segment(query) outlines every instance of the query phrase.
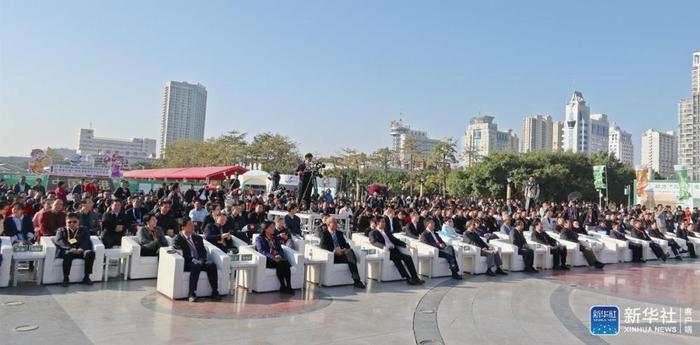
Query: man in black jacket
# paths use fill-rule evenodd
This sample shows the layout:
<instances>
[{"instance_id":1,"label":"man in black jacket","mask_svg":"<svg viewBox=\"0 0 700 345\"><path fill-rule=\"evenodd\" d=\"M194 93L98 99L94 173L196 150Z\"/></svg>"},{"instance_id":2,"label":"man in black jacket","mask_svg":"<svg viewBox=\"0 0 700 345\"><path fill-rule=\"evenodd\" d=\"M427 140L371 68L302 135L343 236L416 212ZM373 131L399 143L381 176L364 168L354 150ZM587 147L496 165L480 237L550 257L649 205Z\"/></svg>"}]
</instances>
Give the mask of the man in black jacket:
<instances>
[{"instance_id":1,"label":"man in black jacket","mask_svg":"<svg viewBox=\"0 0 700 345\"><path fill-rule=\"evenodd\" d=\"M9 236L11 240L12 244L20 243L21 244L30 244L34 242L35 238L34 228L31 217L24 215L24 205L20 203L16 202L12 204L12 215L4 219L4 231L3 236Z\"/></svg>"},{"instance_id":2,"label":"man in black jacket","mask_svg":"<svg viewBox=\"0 0 700 345\"><path fill-rule=\"evenodd\" d=\"M492 248L481 238L477 232L478 219L466 221L466 230L463 235L463 241L470 244L478 246L480 249L480 255L486 257L487 261L487 270L485 273L490 276L495 276L496 274L507 275L507 273L502 270L502 260L500 255L497 250ZM497 267L494 274L493 267Z\"/></svg>"},{"instance_id":3,"label":"man in black jacket","mask_svg":"<svg viewBox=\"0 0 700 345\"><path fill-rule=\"evenodd\" d=\"M459 274L460 269L456 259L456 254L454 248L451 246L446 244L435 230L435 223L431 218L425 221L426 230L420 236L419 241L429 245L438 249L439 257L445 258L448 261L449 267L452 273L452 279L461 280L463 277Z\"/></svg>"},{"instance_id":4,"label":"man in black jacket","mask_svg":"<svg viewBox=\"0 0 700 345\"><path fill-rule=\"evenodd\" d=\"M357 265L357 260L356 255L345 239L343 233L338 230L338 224L336 218L330 218L327 222L327 229L321 232L320 247L334 254L334 263L347 263L353 279L355 288L365 288L365 284L361 281Z\"/></svg>"},{"instance_id":5,"label":"man in black jacket","mask_svg":"<svg viewBox=\"0 0 700 345\"><path fill-rule=\"evenodd\" d=\"M696 234L690 229L689 229L691 225L686 221L682 221L676 231L676 237L686 241L686 245L688 249L689 254L691 258L697 258L696 250L695 249L695 244L691 240L691 238L696 238Z\"/></svg>"},{"instance_id":6,"label":"man in black jacket","mask_svg":"<svg viewBox=\"0 0 700 345\"><path fill-rule=\"evenodd\" d=\"M424 225L421 224L420 215L416 212L411 213L411 222L410 222L404 226L403 231L406 236L413 238L418 239L424 230Z\"/></svg>"},{"instance_id":7,"label":"man in black jacket","mask_svg":"<svg viewBox=\"0 0 700 345\"><path fill-rule=\"evenodd\" d=\"M589 266L593 266L598 269L602 269L605 265L605 264L598 261L596 256L592 249L586 246L580 242L579 237L579 233L572 229L572 221L567 221L564 227L560 233L560 239L565 240L578 244L579 248L586 260Z\"/></svg>"},{"instance_id":8,"label":"man in black jacket","mask_svg":"<svg viewBox=\"0 0 700 345\"><path fill-rule=\"evenodd\" d=\"M681 248L679 244L675 240L671 238L667 238L660 230L657 225L657 223L652 223L650 228L648 231L649 236L655 238L667 241L668 244L672 251L674 255L676 260L682 260L680 253ZM669 227L670 230L673 227Z\"/></svg>"},{"instance_id":9,"label":"man in black jacket","mask_svg":"<svg viewBox=\"0 0 700 345\"><path fill-rule=\"evenodd\" d=\"M644 229L641 221L638 220L634 222L634 226L632 230L632 237L648 242L649 247L651 248L657 258L661 259L665 262L667 260L668 256L664 251L660 245L653 241Z\"/></svg>"},{"instance_id":10,"label":"man in black jacket","mask_svg":"<svg viewBox=\"0 0 700 345\"><path fill-rule=\"evenodd\" d=\"M609 233L609 236L617 240L624 241L628 243L628 247L632 252L632 262L646 262L643 258L643 244L633 242L629 240L624 232L620 227L620 222L613 222L612 227Z\"/></svg>"},{"instance_id":11,"label":"man in black jacket","mask_svg":"<svg viewBox=\"0 0 700 345\"><path fill-rule=\"evenodd\" d=\"M95 252L90 239L90 235L87 230L80 228L77 214L72 212L67 214L66 219L66 226L56 230L56 237L54 241L57 247L57 258L63 258L63 274L64 278L61 285L66 288L69 284L69 277L73 259L85 259L83 284L92 285L92 282L89 277L93 270L93 264L95 260Z\"/></svg>"},{"instance_id":12,"label":"man in black jacket","mask_svg":"<svg viewBox=\"0 0 700 345\"><path fill-rule=\"evenodd\" d=\"M234 244L232 237L232 235L225 226L229 218L223 213L219 213L214 223L208 223L204 230L204 235L207 241L216 246L224 252L227 253L232 251L237 253L237 249Z\"/></svg>"},{"instance_id":13,"label":"man in black jacket","mask_svg":"<svg viewBox=\"0 0 700 345\"><path fill-rule=\"evenodd\" d=\"M112 248L114 245L118 246L121 244L121 240L127 228L128 220L121 209L121 200L114 200L110 206L110 209L104 213L102 220L102 229L101 238L106 249Z\"/></svg>"},{"instance_id":14,"label":"man in black jacket","mask_svg":"<svg viewBox=\"0 0 700 345\"><path fill-rule=\"evenodd\" d=\"M201 271L205 271L212 290L211 298L217 301L221 300L218 290L218 273L216 265L212 262L207 260L207 251L202 237L194 233L194 226L192 222L188 217L184 217L182 221L181 231L173 239L173 248L181 250L184 261L184 271L190 272L189 281L188 300L195 303L197 299L196 292L197 285Z\"/></svg>"},{"instance_id":15,"label":"man in black jacket","mask_svg":"<svg viewBox=\"0 0 700 345\"><path fill-rule=\"evenodd\" d=\"M511 231L510 238L511 243L518 248L518 255L521 255L523 259L525 267L523 272L534 273L540 272L534 267L534 252L528 245L525 237L523 233L525 226L523 221L519 220L516 223L514 231Z\"/></svg>"},{"instance_id":16,"label":"man in black jacket","mask_svg":"<svg viewBox=\"0 0 700 345\"><path fill-rule=\"evenodd\" d=\"M164 200L159 203L159 209L155 216L157 220L157 226L163 230L165 234L169 236L174 237L178 230L177 222L172 210L172 202L168 200Z\"/></svg>"},{"instance_id":17,"label":"man in black jacket","mask_svg":"<svg viewBox=\"0 0 700 345\"><path fill-rule=\"evenodd\" d=\"M425 282L419 278L411 255L406 254L399 250L399 248L410 248L407 244L393 236L389 231L385 230L386 224L383 216L375 218L376 228L369 233L369 239L371 244L381 249L389 250L391 260L395 265L400 274L406 281L410 285L417 285L422 284Z\"/></svg>"},{"instance_id":18,"label":"man in black jacket","mask_svg":"<svg viewBox=\"0 0 700 345\"><path fill-rule=\"evenodd\" d=\"M568 270L571 268L566 264L567 250L566 246L561 244L555 239L550 236L544 231L543 224L537 219L534 223L534 230L532 234L532 239L536 242L550 247L550 252L553 257L553 269L557 270L559 269Z\"/></svg>"}]
</instances>

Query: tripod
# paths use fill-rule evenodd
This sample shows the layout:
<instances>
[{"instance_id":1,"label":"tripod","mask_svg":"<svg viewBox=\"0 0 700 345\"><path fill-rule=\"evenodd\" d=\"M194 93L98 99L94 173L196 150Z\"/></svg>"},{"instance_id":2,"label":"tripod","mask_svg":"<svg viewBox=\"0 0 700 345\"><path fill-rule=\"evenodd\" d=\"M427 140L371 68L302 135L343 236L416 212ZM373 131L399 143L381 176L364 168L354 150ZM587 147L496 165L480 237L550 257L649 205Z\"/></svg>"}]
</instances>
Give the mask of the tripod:
<instances>
[{"instance_id":1,"label":"tripod","mask_svg":"<svg viewBox=\"0 0 700 345\"><path fill-rule=\"evenodd\" d=\"M311 175L308 182L300 189L300 194L298 195L297 202L298 205L301 205L302 200L308 204L307 207L309 207L312 199L318 199L318 188L316 178L318 173L312 170Z\"/></svg>"}]
</instances>

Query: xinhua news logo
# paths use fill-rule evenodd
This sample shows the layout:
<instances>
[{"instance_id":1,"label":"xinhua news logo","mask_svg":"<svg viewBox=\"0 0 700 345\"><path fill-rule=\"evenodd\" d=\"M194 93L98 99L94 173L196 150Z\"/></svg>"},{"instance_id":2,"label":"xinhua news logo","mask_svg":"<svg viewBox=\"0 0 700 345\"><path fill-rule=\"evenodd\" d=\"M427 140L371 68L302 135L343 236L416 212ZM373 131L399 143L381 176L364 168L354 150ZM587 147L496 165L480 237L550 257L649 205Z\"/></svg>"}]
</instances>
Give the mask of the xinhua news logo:
<instances>
[{"instance_id":1,"label":"xinhua news logo","mask_svg":"<svg viewBox=\"0 0 700 345\"><path fill-rule=\"evenodd\" d=\"M613 336L619 334L620 330L620 310L618 306L592 306L590 309L590 331L592 335L607 336Z\"/></svg>"}]
</instances>

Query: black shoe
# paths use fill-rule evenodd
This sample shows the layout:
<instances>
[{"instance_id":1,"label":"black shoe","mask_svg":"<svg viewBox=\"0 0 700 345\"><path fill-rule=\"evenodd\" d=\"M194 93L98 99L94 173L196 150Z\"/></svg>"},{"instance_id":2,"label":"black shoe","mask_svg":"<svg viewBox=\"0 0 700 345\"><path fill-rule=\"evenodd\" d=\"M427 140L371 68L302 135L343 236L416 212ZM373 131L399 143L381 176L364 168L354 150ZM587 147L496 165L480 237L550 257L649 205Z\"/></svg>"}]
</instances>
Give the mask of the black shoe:
<instances>
[{"instance_id":1,"label":"black shoe","mask_svg":"<svg viewBox=\"0 0 700 345\"><path fill-rule=\"evenodd\" d=\"M89 277L85 277L81 282L81 284L88 285L93 285L93 283L90 279Z\"/></svg>"},{"instance_id":2,"label":"black shoe","mask_svg":"<svg viewBox=\"0 0 700 345\"><path fill-rule=\"evenodd\" d=\"M453 272L452 275L452 279L457 280L461 280L464 278L456 272Z\"/></svg>"},{"instance_id":3,"label":"black shoe","mask_svg":"<svg viewBox=\"0 0 700 345\"><path fill-rule=\"evenodd\" d=\"M489 267L485 273L486 275L490 276L494 277L492 276L496 276L496 275Z\"/></svg>"},{"instance_id":4,"label":"black shoe","mask_svg":"<svg viewBox=\"0 0 700 345\"><path fill-rule=\"evenodd\" d=\"M561 268L563 270L570 270L570 266L568 265L562 265Z\"/></svg>"},{"instance_id":5,"label":"black shoe","mask_svg":"<svg viewBox=\"0 0 700 345\"><path fill-rule=\"evenodd\" d=\"M495 273L499 275L507 275L509 274L504 271L499 267L498 267Z\"/></svg>"},{"instance_id":6,"label":"black shoe","mask_svg":"<svg viewBox=\"0 0 700 345\"><path fill-rule=\"evenodd\" d=\"M524 269L524 272L531 273L539 273L539 271L533 267L529 267Z\"/></svg>"},{"instance_id":7,"label":"black shoe","mask_svg":"<svg viewBox=\"0 0 700 345\"><path fill-rule=\"evenodd\" d=\"M197 301L197 297L196 294L192 294L188 297L188 301L193 303Z\"/></svg>"},{"instance_id":8,"label":"black shoe","mask_svg":"<svg viewBox=\"0 0 700 345\"><path fill-rule=\"evenodd\" d=\"M409 278L407 278L406 281L407 284L412 285L419 285L419 283L413 279Z\"/></svg>"},{"instance_id":9,"label":"black shoe","mask_svg":"<svg viewBox=\"0 0 700 345\"><path fill-rule=\"evenodd\" d=\"M686 250L680 250L680 252L681 254L686 253L688 253L688 251Z\"/></svg>"},{"instance_id":10,"label":"black shoe","mask_svg":"<svg viewBox=\"0 0 700 345\"><path fill-rule=\"evenodd\" d=\"M423 285L425 282L426 281L419 278L414 279L416 280L416 281L419 285Z\"/></svg>"},{"instance_id":11,"label":"black shoe","mask_svg":"<svg viewBox=\"0 0 700 345\"><path fill-rule=\"evenodd\" d=\"M680 255L676 255L678 256L675 256L675 259L678 261L682 261L682 259Z\"/></svg>"},{"instance_id":12,"label":"black shoe","mask_svg":"<svg viewBox=\"0 0 700 345\"><path fill-rule=\"evenodd\" d=\"M68 287L70 283L68 277L64 277L64 278L61 284L62 287Z\"/></svg>"},{"instance_id":13,"label":"black shoe","mask_svg":"<svg viewBox=\"0 0 700 345\"><path fill-rule=\"evenodd\" d=\"M597 269L601 269L605 267L605 264L600 262L598 262L593 266Z\"/></svg>"},{"instance_id":14,"label":"black shoe","mask_svg":"<svg viewBox=\"0 0 700 345\"><path fill-rule=\"evenodd\" d=\"M366 288L365 284L363 283L359 280L355 280L353 285L355 288L364 289Z\"/></svg>"},{"instance_id":15,"label":"black shoe","mask_svg":"<svg viewBox=\"0 0 700 345\"><path fill-rule=\"evenodd\" d=\"M664 255L660 258L665 262L666 262L668 258L668 255Z\"/></svg>"},{"instance_id":16,"label":"black shoe","mask_svg":"<svg viewBox=\"0 0 700 345\"><path fill-rule=\"evenodd\" d=\"M214 291L211 296L210 298L215 301L221 301L222 299L222 298L218 292L219 291Z\"/></svg>"},{"instance_id":17,"label":"black shoe","mask_svg":"<svg viewBox=\"0 0 700 345\"><path fill-rule=\"evenodd\" d=\"M290 287L289 287L284 290L284 293L290 295L294 295L295 293L295 291Z\"/></svg>"}]
</instances>

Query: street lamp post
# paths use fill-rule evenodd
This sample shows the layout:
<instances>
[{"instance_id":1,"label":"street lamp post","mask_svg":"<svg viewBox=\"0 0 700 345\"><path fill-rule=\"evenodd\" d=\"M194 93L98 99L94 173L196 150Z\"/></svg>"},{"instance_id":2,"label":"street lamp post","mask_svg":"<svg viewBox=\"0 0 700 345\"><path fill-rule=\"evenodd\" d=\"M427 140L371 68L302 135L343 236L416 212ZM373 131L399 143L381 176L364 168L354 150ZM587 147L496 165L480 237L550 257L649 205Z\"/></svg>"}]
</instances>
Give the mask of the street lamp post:
<instances>
[{"instance_id":1,"label":"street lamp post","mask_svg":"<svg viewBox=\"0 0 700 345\"><path fill-rule=\"evenodd\" d=\"M420 196L423 196L423 192L424 188L425 178L421 176L419 179L420 187Z\"/></svg>"},{"instance_id":2,"label":"street lamp post","mask_svg":"<svg viewBox=\"0 0 700 345\"><path fill-rule=\"evenodd\" d=\"M512 194L511 187L512 179L509 177L507 178L506 195L506 199L511 199L511 192Z\"/></svg>"}]
</instances>

